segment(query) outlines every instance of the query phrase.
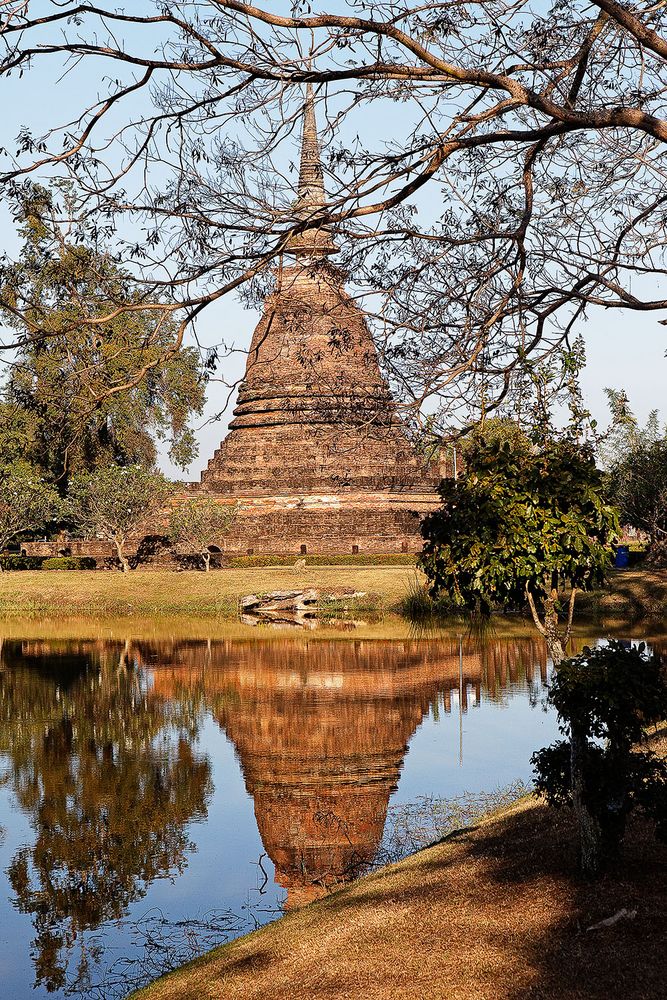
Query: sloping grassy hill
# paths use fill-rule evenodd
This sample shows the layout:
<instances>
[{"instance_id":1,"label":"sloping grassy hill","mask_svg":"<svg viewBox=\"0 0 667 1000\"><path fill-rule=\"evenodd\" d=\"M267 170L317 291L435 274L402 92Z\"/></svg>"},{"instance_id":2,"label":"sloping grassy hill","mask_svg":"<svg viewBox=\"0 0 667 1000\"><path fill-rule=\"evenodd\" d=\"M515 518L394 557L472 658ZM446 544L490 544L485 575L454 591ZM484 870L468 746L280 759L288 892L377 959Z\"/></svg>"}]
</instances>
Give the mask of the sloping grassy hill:
<instances>
[{"instance_id":1,"label":"sloping grassy hill","mask_svg":"<svg viewBox=\"0 0 667 1000\"><path fill-rule=\"evenodd\" d=\"M576 874L575 835L571 816L565 811L556 813L531 800L524 800L504 814L359 881L349 887L215 951L136 994L136 1000L342 1000L622 1000L647 1000L664 995L667 972L667 847L655 843L646 826L635 822L627 838L624 865L595 884L583 883ZM636 916L596 930L587 929L624 909L636 912Z\"/></svg>"}]
</instances>

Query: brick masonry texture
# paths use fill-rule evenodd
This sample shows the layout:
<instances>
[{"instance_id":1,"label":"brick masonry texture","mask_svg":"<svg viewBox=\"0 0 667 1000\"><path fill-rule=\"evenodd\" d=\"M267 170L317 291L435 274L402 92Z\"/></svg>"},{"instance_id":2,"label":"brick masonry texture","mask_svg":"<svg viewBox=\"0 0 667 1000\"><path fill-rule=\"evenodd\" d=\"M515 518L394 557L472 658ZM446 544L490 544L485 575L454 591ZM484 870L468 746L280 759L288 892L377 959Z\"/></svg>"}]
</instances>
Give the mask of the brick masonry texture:
<instances>
[{"instance_id":1,"label":"brick masonry texture","mask_svg":"<svg viewBox=\"0 0 667 1000\"><path fill-rule=\"evenodd\" d=\"M281 553L330 553L415 551L421 548L419 524L424 514L438 504L435 490L438 474L421 466L398 417L390 392L380 373L376 350L363 316L343 286L343 275L326 261L313 261L283 268L254 335L229 432L202 475L201 491L227 502L238 500L242 508L221 547L230 552Z\"/></svg>"}]
</instances>

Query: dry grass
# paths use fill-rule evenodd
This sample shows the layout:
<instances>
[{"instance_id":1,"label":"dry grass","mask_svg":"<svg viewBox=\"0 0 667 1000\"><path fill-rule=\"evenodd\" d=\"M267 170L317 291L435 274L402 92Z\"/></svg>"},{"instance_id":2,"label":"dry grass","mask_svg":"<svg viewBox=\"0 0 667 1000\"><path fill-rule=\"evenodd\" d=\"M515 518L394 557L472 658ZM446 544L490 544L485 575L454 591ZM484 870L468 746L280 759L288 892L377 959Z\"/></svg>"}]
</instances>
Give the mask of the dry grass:
<instances>
[{"instance_id":1,"label":"dry grass","mask_svg":"<svg viewBox=\"0 0 667 1000\"><path fill-rule=\"evenodd\" d=\"M198 617L236 617L238 598L246 594L304 587L331 590L349 588L378 594L381 606L387 608L396 604L404 594L415 573L414 566L385 567L310 567L300 570L289 567L233 569L210 572L136 571L126 575L117 572L41 571L8 572L0 575L0 616L57 614L75 616L98 615L113 616L170 615L190 615Z\"/></svg>"},{"instance_id":2,"label":"dry grass","mask_svg":"<svg viewBox=\"0 0 667 1000\"><path fill-rule=\"evenodd\" d=\"M68 618L89 619L113 618L212 619L231 621L236 619L238 599L243 595L297 587L312 587L326 591L350 588L374 595L379 613L388 619L414 590L416 581L424 578L411 566L336 567L256 567L215 571L211 573L137 570L127 575L111 571L88 572L66 571L19 571L0 574L0 619ZM614 623L643 621L662 622L667 616L667 570L632 570L613 573L608 589L589 595L579 595L577 607L577 621L600 621L611 627ZM395 614L388 628L372 629L368 632L386 637L405 634L406 627ZM506 618L496 618L496 628L531 630L515 616L513 626Z\"/></svg>"},{"instance_id":3,"label":"dry grass","mask_svg":"<svg viewBox=\"0 0 667 1000\"><path fill-rule=\"evenodd\" d=\"M663 621L667 615L667 570L642 568L638 569L614 571L610 575L608 586L602 590L580 595L577 600L577 614L606 622L621 621Z\"/></svg>"},{"instance_id":4,"label":"dry grass","mask_svg":"<svg viewBox=\"0 0 667 1000\"><path fill-rule=\"evenodd\" d=\"M623 866L594 885L583 883L575 876L575 845L571 816L525 800L501 816L368 877L261 930L217 950L135 995L142 1000L341 1000L562 1000L655 1000L664 993L667 958L667 848L655 844L644 825L635 824L628 836ZM635 919L590 932L585 929L623 909L638 911Z\"/></svg>"}]
</instances>

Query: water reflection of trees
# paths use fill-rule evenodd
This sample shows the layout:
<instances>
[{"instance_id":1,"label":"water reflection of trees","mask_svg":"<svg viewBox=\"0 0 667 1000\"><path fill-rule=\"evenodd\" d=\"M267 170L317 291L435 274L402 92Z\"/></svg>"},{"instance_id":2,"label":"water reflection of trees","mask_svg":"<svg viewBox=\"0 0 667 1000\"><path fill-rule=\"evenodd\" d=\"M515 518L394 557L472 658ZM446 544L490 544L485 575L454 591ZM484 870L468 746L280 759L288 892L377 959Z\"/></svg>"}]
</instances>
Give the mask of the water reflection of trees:
<instances>
[{"instance_id":1,"label":"water reflection of trees","mask_svg":"<svg viewBox=\"0 0 667 1000\"><path fill-rule=\"evenodd\" d=\"M32 914L36 935L33 946L37 982L52 991L63 986L70 954L80 932L121 917L130 903L140 898L154 879L182 871L190 844L185 824L204 815L211 784L209 761L192 749L201 707L191 701L173 701L158 697L144 687L126 646L114 644L68 644L60 648L48 644L4 642L0 674L0 752L4 757L3 780L9 783L21 809L30 816L35 835L34 843L17 851L7 873L15 895L14 903L21 912ZM90 957L82 946L79 962L85 964Z\"/></svg>"},{"instance_id":2,"label":"water reflection of trees","mask_svg":"<svg viewBox=\"0 0 667 1000\"><path fill-rule=\"evenodd\" d=\"M203 717L212 715L235 746L263 842L293 906L327 891L328 886L349 879L374 858L383 834L390 794L397 784L409 741L426 715L506 699L513 689L536 701L548 677L544 644L531 638L491 639L482 645L470 640L366 641L301 642L290 638L268 641L79 642L0 642L0 743L5 779L34 826L34 844L16 852L8 871L18 909L33 916L36 981L52 991L61 987L80 933L121 917L154 879L183 871L189 847L187 823L204 815L211 784L209 761L193 749ZM79 979L84 978L91 953L88 941L80 947Z\"/></svg>"}]
</instances>

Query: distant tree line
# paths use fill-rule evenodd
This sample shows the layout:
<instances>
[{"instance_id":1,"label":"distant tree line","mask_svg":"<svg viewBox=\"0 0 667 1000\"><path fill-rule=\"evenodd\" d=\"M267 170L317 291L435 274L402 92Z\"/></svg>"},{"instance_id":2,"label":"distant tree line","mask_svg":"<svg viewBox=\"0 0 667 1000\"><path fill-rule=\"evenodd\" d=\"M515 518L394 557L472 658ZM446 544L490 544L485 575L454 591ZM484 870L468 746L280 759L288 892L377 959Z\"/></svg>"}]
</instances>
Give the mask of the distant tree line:
<instances>
[{"instance_id":1,"label":"distant tree line","mask_svg":"<svg viewBox=\"0 0 667 1000\"><path fill-rule=\"evenodd\" d=\"M614 431L602 455L607 472L609 498L619 509L621 521L632 526L645 534L649 543L648 559L650 563L667 566L667 427L660 425L658 411L652 411L644 427L640 426L630 407L625 393L608 391L612 412L615 418Z\"/></svg>"},{"instance_id":2,"label":"distant tree line","mask_svg":"<svg viewBox=\"0 0 667 1000\"><path fill-rule=\"evenodd\" d=\"M206 571L210 569L211 547L220 545L234 520L239 506L221 504L212 498L196 498L172 501L179 485L170 482L159 472L138 466L109 465L90 472L80 472L71 478L66 495L62 495L29 464L19 461L0 466L0 553L9 546L42 531L54 531L57 526L69 526L88 538L106 541L114 547L118 563L125 573L131 568L127 552L129 542L142 532L153 533L157 524L180 553L198 558Z\"/></svg>"}]
</instances>

